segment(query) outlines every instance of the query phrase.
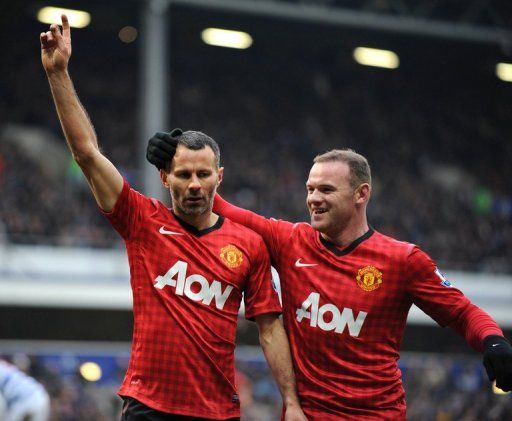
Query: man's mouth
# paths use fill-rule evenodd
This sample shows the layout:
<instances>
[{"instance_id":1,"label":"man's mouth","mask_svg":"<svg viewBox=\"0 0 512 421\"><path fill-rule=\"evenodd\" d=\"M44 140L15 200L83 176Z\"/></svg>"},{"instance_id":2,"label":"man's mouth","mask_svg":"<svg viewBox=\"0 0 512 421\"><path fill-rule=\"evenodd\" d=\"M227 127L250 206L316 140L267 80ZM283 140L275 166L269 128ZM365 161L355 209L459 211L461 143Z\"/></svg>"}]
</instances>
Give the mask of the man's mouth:
<instances>
[{"instance_id":1,"label":"man's mouth","mask_svg":"<svg viewBox=\"0 0 512 421\"><path fill-rule=\"evenodd\" d=\"M203 200L203 197L187 197L186 199L185 197L185 202L190 203L197 203Z\"/></svg>"},{"instance_id":2,"label":"man's mouth","mask_svg":"<svg viewBox=\"0 0 512 421\"><path fill-rule=\"evenodd\" d=\"M324 213L328 211L324 208L314 208L316 209L312 209L311 213L313 214L311 215L319 215Z\"/></svg>"}]
</instances>

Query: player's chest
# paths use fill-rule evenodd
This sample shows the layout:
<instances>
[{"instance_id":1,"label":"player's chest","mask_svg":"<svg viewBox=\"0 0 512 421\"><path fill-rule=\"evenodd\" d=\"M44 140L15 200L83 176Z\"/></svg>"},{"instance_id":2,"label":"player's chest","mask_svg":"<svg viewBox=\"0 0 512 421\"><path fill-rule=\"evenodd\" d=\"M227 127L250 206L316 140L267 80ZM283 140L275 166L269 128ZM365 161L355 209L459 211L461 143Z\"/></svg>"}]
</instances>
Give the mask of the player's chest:
<instances>
[{"instance_id":1,"label":"player's chest","mask_svg":"<svg viewBox=\"0 0 512 421\"><path fill-rule=\"evenodd\" d=\"M299 308L305 304L312 303L319 307L325 306L335 308L341 313L346 309L371 311L377 312L383 309L388 310L391 302L403 299L405 292L405 286L400 277L400 268L395 268L384 259L369 258L355 253L348 256L332 256L321 251L313 249L309 250L304 248L291 249L286 259L280 262L279 269L283 299L293 308Z\"/></svg>"},{"instance_id":2,"label":"player's chest","mask_svg":"<svg viewBox=\"0 0 512 421\"><path fill-rule=\"evenodd\" d=\"M154 276L159 277L160 283L171 284L176 287L187 288L188 284L196 284L195 289L202 285L220 283L224 285L230 285L237 289L242 291L250 270L249 257L243 244L233 236L227 235L220 230L203 234L190 232L176 222L157 219L148 222L143 235L147 236L148 241L141 241L141 249L147 268Z\"/></svg>"}]
</instances>

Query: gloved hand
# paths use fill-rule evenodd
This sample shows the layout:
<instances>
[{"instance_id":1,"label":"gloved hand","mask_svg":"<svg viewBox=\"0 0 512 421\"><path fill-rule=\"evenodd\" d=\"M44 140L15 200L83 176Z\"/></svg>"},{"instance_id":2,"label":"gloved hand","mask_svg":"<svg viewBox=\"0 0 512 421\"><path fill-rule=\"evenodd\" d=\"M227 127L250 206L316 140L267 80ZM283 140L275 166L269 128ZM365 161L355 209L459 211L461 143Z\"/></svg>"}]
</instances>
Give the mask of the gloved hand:
<instances>
[{"instance_id":1,"label":"gloved hand","mask_svg":"<svg viewBox=\"0 0 512 421\"><path fill-rule=\"evenodd\" d=\"M183 132L181 129L177 128L168 133L164 132L157 132L154 136L149 139L147 149L146 157L149 162L157 167L157 169L165 169L168 162L172 161L174 154L175 154L178 142L178 138Z\"/></svg>"},{"instance_id":2,"label":"gloved hand","mask_svg":"<svg viewBox=\"0 0 512 421\"><path fill-rule=\"evenodd\" d=\"M512 391L512 347L510 344L504 337L496 335L490 335L484 338L484 344L483 363L490 381L496 380L496 386L504 391Z\"/></svg>"}]
</instances>

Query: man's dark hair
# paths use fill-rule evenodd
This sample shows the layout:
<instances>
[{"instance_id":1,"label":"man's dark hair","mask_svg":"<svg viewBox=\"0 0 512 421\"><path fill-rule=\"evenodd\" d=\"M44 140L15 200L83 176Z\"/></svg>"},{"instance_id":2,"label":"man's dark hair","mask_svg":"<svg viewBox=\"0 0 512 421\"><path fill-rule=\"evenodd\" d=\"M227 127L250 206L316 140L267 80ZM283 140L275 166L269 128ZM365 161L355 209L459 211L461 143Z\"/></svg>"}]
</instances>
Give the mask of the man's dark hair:
<instances>
[{"instance_id":1,"label":"man's dark hair","mask_svg":"<svg viewBox=\"0 0 512 421\"><path fill-rule=\"evenodd\" d=\"M213 150L217 166L220 167L220 149L216 141L212 138L204 133L198 131L194 131L188 130L175 137L178 141L178 145L181 144L188 148L192 150L199 150L204 148L208 146Z\"/></svg>"}]
</instances>

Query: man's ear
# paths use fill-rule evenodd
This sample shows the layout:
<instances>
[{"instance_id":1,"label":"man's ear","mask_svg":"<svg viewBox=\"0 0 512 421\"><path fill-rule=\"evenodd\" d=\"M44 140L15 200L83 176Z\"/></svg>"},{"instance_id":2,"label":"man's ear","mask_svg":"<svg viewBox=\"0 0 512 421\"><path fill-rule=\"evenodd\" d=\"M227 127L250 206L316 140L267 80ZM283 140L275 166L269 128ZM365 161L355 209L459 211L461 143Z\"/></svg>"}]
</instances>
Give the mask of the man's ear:
<instances>
[{"instance_id":1,"label":"man's ear","mask_svg":"<svg viewBox=\"0 0 512 421\"><path fill-rule=\"evenodd\" d=\"M220 185L223 179L224 167L220 167L218 171L218 175L217 188Z\"/></svg>"},{"instance_id":2,"label":"man's ear","mask_svg":"<svg viewBox=\"0 0 512 421\"><path fill-rule=\"evenodd\" d=\"M166 189L169 189L170 186L167 180L169 174L163 169L160 169L160 178L163 185Z\"/></svg>"},{"instance_id":3,"label":"man's ear","mask_svg":"<svg viewBox=\"0 0 512 421\"><path fill-rule=\"evenodd\" d=\"M371 192L371 188L369 184L367 183L362 183L358 188L356 193L357 195L356 199L358 203L367 203L369 200Z\"/></svg>"}]
</instances>

